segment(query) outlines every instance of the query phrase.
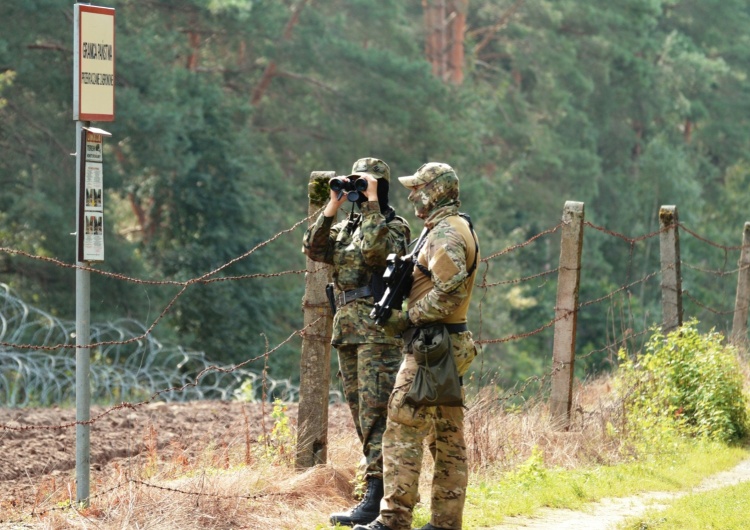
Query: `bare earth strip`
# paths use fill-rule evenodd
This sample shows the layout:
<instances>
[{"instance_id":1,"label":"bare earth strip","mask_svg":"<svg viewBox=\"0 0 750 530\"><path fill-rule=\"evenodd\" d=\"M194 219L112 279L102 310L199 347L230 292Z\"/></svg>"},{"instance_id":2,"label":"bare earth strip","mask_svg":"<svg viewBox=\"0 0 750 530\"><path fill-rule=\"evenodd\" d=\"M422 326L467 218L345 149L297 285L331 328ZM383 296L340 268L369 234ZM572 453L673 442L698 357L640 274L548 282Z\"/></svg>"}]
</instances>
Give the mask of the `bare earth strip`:
<instances>
[{"instance_id":1,"label":"bare earth strip","mask_svg":"<svg viewBox=\"0 0 750 530\"><path fill-rule=\"evenodd\" d=\"M623 498L609 498L593 504L584 512L559 509L543 509L535 517L510 517L505 519L505 523L499 526L487 527L492 530L611 530L628 517L640 515L648 509L666 508L670 502L690 493L698 493L750 481L750 460L745 460L732 469L707 478L697 487L687 491L675 492L651 492Z\"/></svg>"}]
</instances>

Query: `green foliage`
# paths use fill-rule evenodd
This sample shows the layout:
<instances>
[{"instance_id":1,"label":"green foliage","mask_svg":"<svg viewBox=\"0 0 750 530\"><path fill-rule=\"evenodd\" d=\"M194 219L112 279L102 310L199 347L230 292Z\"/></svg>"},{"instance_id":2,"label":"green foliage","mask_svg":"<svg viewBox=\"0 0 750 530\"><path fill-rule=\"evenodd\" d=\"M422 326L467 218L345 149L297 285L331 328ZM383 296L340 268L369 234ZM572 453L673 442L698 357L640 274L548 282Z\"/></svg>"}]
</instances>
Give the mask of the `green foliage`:
<instances>
[{"instance_id":1,"label":"green foliage","mask_svg":"<svg viewBox=\"0 0 750 530\"><path fill-rule=\"evenodd\" d=\"M251 403L255 400L253 383L251 379L246 379L233 393L234 397L239 401L247 403Z\"/></svg>"},{"instance_id":2,"label":"green foliage","mask_svg":"<svg viewBox=\"0 0 750 530\"><path fill-rule=\"evenodd\" d=\"M707 333L700 333L697 328L697 321L693 320L665 335L655 328L646 348L646 353L635 358L628 357L626 351L621 351L620 357L622 362L617 373L618 384L626 401L625 408L630 428L648 436L648 441L661 439L665 433L678 433L726 442L738 441L748 435L748 399L744 392L739 362L734 348L726 344L722 335L712 330Z\"/></svg>"},{"instance_id":3,"label":"green foliage","mask_svg":"<svg viewBox=\"0 0 750 530\"><path fill-rule=\"evenodd\" d=\"M633 237L655 231L660 204L678 204L682 220L724 244L737 245L750 195L746 170L750 160L750 42L744 36L750 13L741 0L708 0L674 5L652 0L526 2L483 0L468 2L465 82L454 87L435 77L424 55L425 27L421 3L390 0L335 0L321 2L206 0L146 3L136 0L109 0L116 10L117 60L116 120L104 127L114 134L105 144L105 236L107 261L96 267L131 277L186 281L205 275L307 216L307 179L311 171L348 171L355 159L372 154L388 161L394 176L410 173L428 159L451 162L461 177L462 209L472 214L485 256L526 240L558 223L565 200L585 201L587 220ZM14 21L0 34L0 240L4 246L73 263L74 174L70 44L72 6L49 0L0 2L0 20ZM227 277L303 270L299 230L210 277L216 283L192 285L178 298L153 332L222 362L241 362L264 353L263 333L274 346L301 327L302 275L224 281ZM554 317L555 285L551 277L477 292L470 319L490 339L537 330ZM659 268L657 239L632 245L587 229L582 272L581 300L594 300ZM72 273L41 261L0 254L0 280L55 316L73 318ZM92 318L125 317L151 323L177 294L172 287L137 285L95 275L92 281ZM487 344L480 369L504 389L543 373L549 357L551 328L521 339ZM612 330L632 329L659 311L658 290L644 284L603 310L581 311L577 345L599 351ZM524 250L503 255L485 266L490 285L557 268L558 239L552 235ZM298 378L297 343L288 343L268 359L269 370L277 377ZM690 294L714 308L731 298L732 285L693 281ZM684 260L719 269L724 258L698 242L682 240ZM420 226L406 200L406 192L394 183L390 200L415 228ZM580 375L608 369L612 361L605 352L576 365ZM727 323L708 312L700 320L721 330Z\"/></svg>"},{"instance_id":4,"label":"green foliage","mask_svg":"<svg viewBox=\"0 0 750 530\"><path fill-rule=\"evenodd\" d=\"M258 440L262 448L263 456L270 459L275 462L284 463L291 463L294 457L294 451L296 439L290 425L289 418L286 413L288 408L281 400L275 399L273 409L271 416L274 420L274 424L270 433L266 435L261 435Z\"/></svg>"},{"instance_id":5,"label":"green foliage","mask_svg":"<svg viewBox=\"0 0 750 530\"><path fill-rule=\"evenodd\" d=\"M507 478L510 482L516 483L528 487L537 482L543 481L548 478L548 470L545 466L544 461L544 454L538 446L533 446L531 456L515 470L508 473Z\"/></svg>"}]
</instances>

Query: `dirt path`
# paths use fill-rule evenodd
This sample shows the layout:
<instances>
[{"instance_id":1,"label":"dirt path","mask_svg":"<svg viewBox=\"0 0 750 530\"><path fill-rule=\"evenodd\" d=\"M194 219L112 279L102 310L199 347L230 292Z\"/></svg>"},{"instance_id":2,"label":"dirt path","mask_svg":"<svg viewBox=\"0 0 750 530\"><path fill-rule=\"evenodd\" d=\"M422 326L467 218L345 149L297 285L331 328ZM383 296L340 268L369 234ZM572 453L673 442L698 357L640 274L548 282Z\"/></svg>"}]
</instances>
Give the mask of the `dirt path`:
<instances>
[{"instance_id":1,"label":"dirt path","mask_svg":"<svg viewBox=\"0 0 750 530\"><path fill-rule=\"evenodd\" d=\"M598 503L593 503L584 511L577 511L557 509L544 509L534 517L508 517L503 525L487 527L492 530L611 530L627 518L639 515L651 508L666 508L674 500L691 493L698 493L750 481L750 459L742 462L732 469L707 478L698 486L690 490L678 492L653 492L622 498L604 499Z\"/></svg>"}]
</instances>

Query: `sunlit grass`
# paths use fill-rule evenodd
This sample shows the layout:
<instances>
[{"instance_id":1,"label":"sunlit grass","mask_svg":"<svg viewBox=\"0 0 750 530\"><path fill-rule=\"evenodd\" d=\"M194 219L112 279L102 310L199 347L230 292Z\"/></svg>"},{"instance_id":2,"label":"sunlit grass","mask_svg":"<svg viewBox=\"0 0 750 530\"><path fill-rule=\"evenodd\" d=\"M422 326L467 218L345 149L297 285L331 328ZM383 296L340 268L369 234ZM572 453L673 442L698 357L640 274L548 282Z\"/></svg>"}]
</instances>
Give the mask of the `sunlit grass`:
<instances>
[{"instance_id":1,"label":"sunlit grass","mask_svg":"<svg viewBox=\"0 0 750 530\"><path fill-rule=\"evenodd\" d=\"M750 506L750 482L726 487L703 493L686 495L675 501L667 510L649 510L641 516L630 518L617 528L621 530L689 530L717 529L726 530L747 530L749 523L748 509Z\"/></svg>"},{"instance_id":2,"label":"sunlit grass","mask_svg":"<svg viewBox=\"0 0 750 530\"><path fill-rule=\"evenodd\" d=\"M607 497L623 497L647 491L663 491L672 492L696 486L707 476L730 468L750 455L746 449L729 447L719 444L704 444L684 442L675 448L674 454L655 455L643 461L607 466L587 467L569 470L543 467L542 462L533 457L515 471L499 475L492 472L475 474L470 484L466 507L465 528L476 528L500 524L506 516L533 515L542 508L565 508L575 510L585 509L587 503L598 501Z\"/></svg>"}]
</instances>

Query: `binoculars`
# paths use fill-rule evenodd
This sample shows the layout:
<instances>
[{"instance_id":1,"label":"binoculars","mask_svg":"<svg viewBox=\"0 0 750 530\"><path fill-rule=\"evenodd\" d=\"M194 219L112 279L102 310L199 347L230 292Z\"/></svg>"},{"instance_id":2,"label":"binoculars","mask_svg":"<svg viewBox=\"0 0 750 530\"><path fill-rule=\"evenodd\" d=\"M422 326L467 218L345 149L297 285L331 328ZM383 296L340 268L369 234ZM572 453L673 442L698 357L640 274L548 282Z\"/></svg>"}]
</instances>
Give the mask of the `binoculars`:
<instances>
[{"instance_id":1,"label":"binoculars","mask_svg":"<svg viewBox=\"0 0 750 530\"><path fill-rule=\"evenodd\" d=\"M329 186L331 190L338 193L338 199L340 199L345 192L349 201L354 202L358 201L360 197L360 193L368 189L368 182L363 178L357 178L353 180L349 177L335 177L330 180Z\"/></svg>"}]
</instances>

